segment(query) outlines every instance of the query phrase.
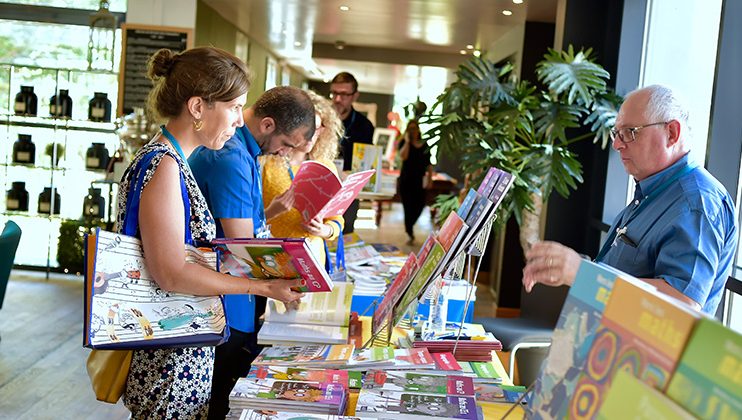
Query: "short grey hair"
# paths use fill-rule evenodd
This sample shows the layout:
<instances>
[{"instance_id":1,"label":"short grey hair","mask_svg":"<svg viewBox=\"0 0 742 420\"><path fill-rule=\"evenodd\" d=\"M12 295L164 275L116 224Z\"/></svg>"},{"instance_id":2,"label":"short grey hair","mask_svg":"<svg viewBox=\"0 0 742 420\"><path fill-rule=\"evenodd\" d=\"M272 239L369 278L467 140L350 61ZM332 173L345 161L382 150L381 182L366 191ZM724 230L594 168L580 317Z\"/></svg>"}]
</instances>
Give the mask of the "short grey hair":
<instances>
[{"instance_id":1,"label":"short grey hair","mask_svg":"<svg viewBox=\"0 0 742 420\"><path fill-rule=\"evenodd\" d=\"M679 121L681 128L681 136L684 140L688 140L691 129L689 125L689 110L683 98L675 91L671 88L663 85L656 84L647 86L630 93L629 95L642 91L648 92L648 100L645 115L648 123L659 122L665 122L673 120Z\"/></svg>"}]
</instances>

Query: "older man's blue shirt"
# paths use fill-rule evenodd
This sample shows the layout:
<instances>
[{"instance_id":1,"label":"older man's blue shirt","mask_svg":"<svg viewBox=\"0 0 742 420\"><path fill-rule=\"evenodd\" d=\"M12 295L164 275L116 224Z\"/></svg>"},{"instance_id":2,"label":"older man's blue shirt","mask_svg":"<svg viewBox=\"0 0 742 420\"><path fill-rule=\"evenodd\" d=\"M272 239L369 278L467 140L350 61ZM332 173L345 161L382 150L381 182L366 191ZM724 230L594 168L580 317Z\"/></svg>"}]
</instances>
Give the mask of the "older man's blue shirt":
<instances>
[{"instance_id":1,"label":"older man's blue shirt","mask_svg":"<svg viewBox=\"0 0 742 420\"><path fill-rule=\"evenodd\" d=\"M262 197L260 168L257 159L261 151L259 146L247 127L243 126L237 129L234 136L228 140L221 150L212 150L201 146L193 152L189 159L189 164L196 180L217 223L217 237L225 237L219 218L251 218L254 226L253 236L265 226L265 216ZM224 299L226 316L229 326L243 332L255 332L255 298L250 295L226 295ZM245 232L245 237L251 232Z\"/></svg>"},{"instance_id":2,"label":"older man's blue shirt","mask_svg":"<svg viewBox=\"0 0 742 420\"><path fill-rule=\"evenodd\" d=\"M618 215L611 228L611 233L626 224L626 235L637 247L619 239L609 250L601 261L639 278L661 278L683 294L700 304L704 312L713 315L721 299L726 281L731 271L738 238L734 206L731 197L717 180L703 168L699 167L672 183L634 216L632 216L643 200L666 181L685 168L688 164L688 154L670 167L639 182L637 187L640 194Z\"/></svg>"}]
</instances>

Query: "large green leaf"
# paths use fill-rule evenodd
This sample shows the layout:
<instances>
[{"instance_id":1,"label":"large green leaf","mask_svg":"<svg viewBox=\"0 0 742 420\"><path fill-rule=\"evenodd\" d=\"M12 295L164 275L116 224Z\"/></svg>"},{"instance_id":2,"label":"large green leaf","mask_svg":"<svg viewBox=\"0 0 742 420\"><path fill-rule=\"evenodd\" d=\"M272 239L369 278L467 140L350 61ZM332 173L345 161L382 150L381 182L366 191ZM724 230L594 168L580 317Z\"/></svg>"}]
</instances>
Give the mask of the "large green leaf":
<instances>
[{"instance_id":1,"label":"large green leaf","mask_svg":"<svg viewBox=\"0 0 742 420\"><path fill-rule=\"evenodd\" d=\"M586 106L592 102L593 96L606 90L606 81L610 76L608 72L591 60L591 50L575 52L570 45L568 51L560 51L550 50L545 56L545 60L540 62L537 66L537 74L539 81L545 84L552 93L561 97L566 93L566 102L571 105L578 101L581 105Z\"/></svg>"}]
</instances>

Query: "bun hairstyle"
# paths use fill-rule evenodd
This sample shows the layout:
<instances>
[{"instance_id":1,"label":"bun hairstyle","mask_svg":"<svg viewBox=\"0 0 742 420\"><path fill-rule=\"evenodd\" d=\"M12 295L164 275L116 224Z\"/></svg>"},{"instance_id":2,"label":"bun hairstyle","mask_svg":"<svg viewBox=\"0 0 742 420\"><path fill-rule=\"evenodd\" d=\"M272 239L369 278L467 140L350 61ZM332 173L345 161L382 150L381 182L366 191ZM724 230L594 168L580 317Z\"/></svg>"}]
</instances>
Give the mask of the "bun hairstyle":
<instances>
[{"instance_id":1,"label":"bun hairstyle","mask_svg":"<svg viewBox=\"0 0 742 420\"><path fill-rule=\"evenodd\" d=\"M239 58L223 50L212 47L199 47L176 53L167 49L161 49L154 53L147 63L147 76L153 81L154 86L149 95L148 104L150 111L161 119L175 118L180 115L187 101L192 97L201 97L208 103L229 101L248 92L251 81L248 68Z\"/></svg>"}]
</instances>

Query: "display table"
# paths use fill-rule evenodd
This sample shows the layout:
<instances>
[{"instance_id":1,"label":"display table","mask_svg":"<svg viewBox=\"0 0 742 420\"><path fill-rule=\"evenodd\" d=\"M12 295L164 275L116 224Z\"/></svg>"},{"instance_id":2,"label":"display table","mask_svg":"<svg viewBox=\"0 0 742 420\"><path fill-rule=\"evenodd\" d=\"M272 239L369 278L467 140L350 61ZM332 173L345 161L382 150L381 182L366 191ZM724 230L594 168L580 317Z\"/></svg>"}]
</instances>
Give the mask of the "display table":
<instances>
[{"instance_id":1,"label":"display table","mask_svg":"<svg viewBox=\"0 0 742 420\"><path fill-rule=\"evenodd\" d=\"M482 407L485 420L492 419L501 419L507 412L511 408L512 404L497 404L499 403L478 402L477 404ZM512 381L507 374L505 369L497 355L493 352L492 361L498 374L503 380L502 385L513 385ZM356 392L350 392L348 399L348 403L346 411L346 416L355 416L355 409L359 394ZM371 336L371 317L360 317L362 324L362 338L365 343ZM514 409L508 414L508 418L519 419L523 418L525 414L523 408L519 406Z\"/></svg>"}]
</instances>

